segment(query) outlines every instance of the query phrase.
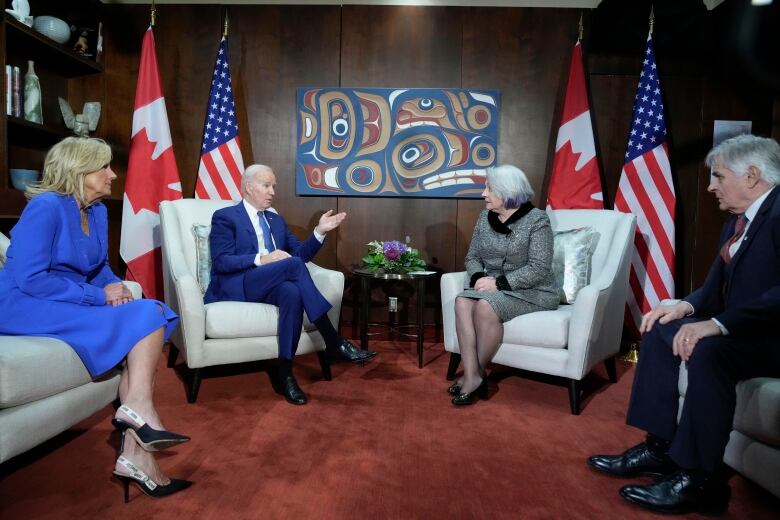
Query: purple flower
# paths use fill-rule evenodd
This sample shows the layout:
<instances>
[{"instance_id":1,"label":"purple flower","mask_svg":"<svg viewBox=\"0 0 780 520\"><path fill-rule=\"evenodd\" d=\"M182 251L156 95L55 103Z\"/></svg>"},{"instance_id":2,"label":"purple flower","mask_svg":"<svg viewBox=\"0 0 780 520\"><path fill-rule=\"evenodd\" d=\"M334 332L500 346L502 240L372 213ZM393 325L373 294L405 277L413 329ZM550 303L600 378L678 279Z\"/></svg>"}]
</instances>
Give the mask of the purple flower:
<instances>
[{"instance_id":1,"label":"purple flower","mask_svg":"<svg viewBox=\"0 0 780 520\"><path fill-rule=\"evenodd\" d=\"M387 259L392 261L399 259L402 254L407 251L407 246L399 241L388 241L383 243L383 251L384 255Z\"/></svg>"}]
</instances>

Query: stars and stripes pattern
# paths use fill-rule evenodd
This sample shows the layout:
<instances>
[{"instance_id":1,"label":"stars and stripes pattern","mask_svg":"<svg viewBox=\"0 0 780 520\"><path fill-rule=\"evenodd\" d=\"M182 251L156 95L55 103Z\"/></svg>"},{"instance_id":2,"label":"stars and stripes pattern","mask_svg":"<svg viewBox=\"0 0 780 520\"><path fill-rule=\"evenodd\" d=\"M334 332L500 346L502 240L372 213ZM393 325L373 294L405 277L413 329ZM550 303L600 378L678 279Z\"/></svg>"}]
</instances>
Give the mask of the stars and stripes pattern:
<instances>
[{"instance_id":1,"label":"stars and stripes pattern","mask_svg":"<svg viewBox=\"0 0 780 520\"><path fill-rule=\"evenodd\" d=\"M615 201L615 209L637 215L637 225L630 274L630 288L626 311L626 322L637 334L642 315L658 305L661 300L674 297L675 235L675 208L676 200L668 152L666 123L651 33L647 40L646 50L634 103L633 116L624 163Z\"/></svg>"},{"instance_id":2,"label":"stars and stripes pattern","mask_svg":"<svg viewBox=\"0 0 780 520\"><path fill-rule=\"evenodd\" d=\"M234 101L228 61L228 43L227 36L223 36L220 43L213 74L203 135L201 154L195 191L196 198L206 199L241 200L240 181L244 166L239 144L237 115Z\"/></svg>"}]
</instances>

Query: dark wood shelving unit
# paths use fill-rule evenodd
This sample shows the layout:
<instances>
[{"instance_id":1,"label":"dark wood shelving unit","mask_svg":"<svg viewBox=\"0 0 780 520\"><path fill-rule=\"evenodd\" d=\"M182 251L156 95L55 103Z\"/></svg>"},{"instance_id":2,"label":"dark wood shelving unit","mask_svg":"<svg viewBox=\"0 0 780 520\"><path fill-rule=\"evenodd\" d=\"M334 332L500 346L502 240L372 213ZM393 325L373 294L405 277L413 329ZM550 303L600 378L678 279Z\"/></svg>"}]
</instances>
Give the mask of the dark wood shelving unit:
<instances>
[{"instance_id":1,"label":"dark wood shelving unit","mask_svg":"<svg viewBox=\"0 0 780 520\"><path fill-rule=\"evenodd\" d=\"M72 134L64 125L57 100L59 96L71 102L79 98L79 85L83 78L103 74L104 66L88 56L81 55L72 50L73 38L67 44L60 44L4 13L0 19L0 55L3 59L3 65L18 66L23 77L27 71L29 61L33 62L34 69L39 78L42 92L43 124L33 123L22 118L4 114L0 115L0 218L11 219L18 217L27 203L24 194L12 187L9 174L9 168L24 168L41 169L46 151L55 143ZM102 17L102 3L97 0L37 0L32 6L34 16L47 15L59 17L70 25L97 29ZM110 203L112 212L121 211L121 200L117 209L117 203ZM1 90L5 97L5 81Z\"/></svg>"},{"instance_id":2,"label":"dark wood shelving unit","mask_svg":"<svg viewBox=\"0 0 780 520\"><path fill-rule=\"evenodd\" d=\"M5 13L6 35L6 45L20 48L24 48L30 59L37 62L45 61L49 69L61 76L68 78L103 72L103 65L98 63L71 50L64 44L60 44L29 27L19 22L9 15Z\"/></svg>"},{"instance_id":3,"label":"dark wood shelving unit","mask_svg":"<svg viewBox=\"0 0 780 520\"><path fill-rule=\"evenodd\" d=\"M59 127L54 125L33 123L17 117L10 116L6 116L7 130L9 136L9 140L13 142L35 142L53 144L62 139L72 134L67 131L63 124Z\"/></svg>"}]
</instances>

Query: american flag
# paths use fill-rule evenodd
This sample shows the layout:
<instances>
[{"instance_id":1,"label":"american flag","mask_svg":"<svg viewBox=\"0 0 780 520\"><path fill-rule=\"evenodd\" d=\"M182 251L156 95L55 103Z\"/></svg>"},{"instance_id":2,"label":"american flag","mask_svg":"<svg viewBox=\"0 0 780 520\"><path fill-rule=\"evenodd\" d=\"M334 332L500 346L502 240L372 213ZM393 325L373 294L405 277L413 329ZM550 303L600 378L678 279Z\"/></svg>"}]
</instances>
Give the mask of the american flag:
<instances>
[{"instance_id":1,"label":"american flag","mask_svg":"<svg viewBox=\"0 0 780 520\"><path fill-rule=\"evenodd\" d=\"M228 62L228 44L227 37L223 36L220 43L213 74L203 135L201 154L195 191L196 198L207 199L241 200L240 180L244 167L239 144L237 117L232 90L232 85Z\"/></svg>"},{"instance_id":2,"label":"american flag","mask_svg":"<svg viewBox=\"0 0 780 520\"><path fill-rule=\"evenodd\" d=\"M615 208L620 211L635 214L637 218L637 228L634 241L635 247L631 261L630 288L627 305L626 323L637 331L642 315L658 305L661 300L674 297L675 231L675 196L666 138L666 123L651 33L647 40L647 45L633 110L633 116L624 163L615 202Z\"/></svg>"}]
</instances>

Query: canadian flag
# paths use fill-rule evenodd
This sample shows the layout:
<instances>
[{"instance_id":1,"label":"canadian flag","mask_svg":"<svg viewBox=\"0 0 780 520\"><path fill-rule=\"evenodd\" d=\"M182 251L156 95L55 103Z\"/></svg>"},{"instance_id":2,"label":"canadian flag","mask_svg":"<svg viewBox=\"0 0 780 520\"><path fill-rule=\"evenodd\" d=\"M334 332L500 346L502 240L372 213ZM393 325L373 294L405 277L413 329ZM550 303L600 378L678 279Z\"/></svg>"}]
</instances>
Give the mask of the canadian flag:
<instances>
[{"instance_id":1,"label":"canadian flag","mask_svg":"<svg viewBox=\"0 0 780 520\"><path fill-rule=\"evenodd\" d=\"M163 295L162 282L162 266L160 246L160 230L159 203L164 200L174 200L182 198L182 188L173 149L165 103L160 83L153 31L149 26L143 38L132 125L132 131L123 207L120 249L120 255L127 265L127 278L139 282L147 298L161 299Z\"/></svg>"},{"instance_id":2,"label":"canadian flag","mask_svg":"<svg viewBox=\"0 0 780 520\"><path fill-rule=\"evenodd\" d=\"M547 197L547 208L552 209L603 209L603 193L598 164L596 158L595 144L588 101L580 42L578 40L573 49L561 121L556 143L556 150Z\"/></svg>"}]
</instances>

